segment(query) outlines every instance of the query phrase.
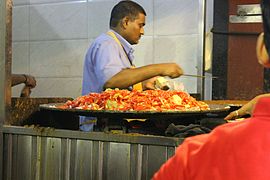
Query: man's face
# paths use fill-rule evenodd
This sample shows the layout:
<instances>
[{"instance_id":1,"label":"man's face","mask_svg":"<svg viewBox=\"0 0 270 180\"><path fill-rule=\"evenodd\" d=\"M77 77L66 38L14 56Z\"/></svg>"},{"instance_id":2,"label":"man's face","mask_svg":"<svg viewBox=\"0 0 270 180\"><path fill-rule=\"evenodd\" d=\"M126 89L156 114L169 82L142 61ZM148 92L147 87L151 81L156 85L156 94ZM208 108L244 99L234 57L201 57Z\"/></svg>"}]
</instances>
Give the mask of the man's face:
<instances>
[{"instance_id":1,"label":"man's face","mask_svg":"<svg viewBox=\"0 0 270 180\"><path fill-rule=\"evenodd\" d=\"M128 22L126 26L126 34L125 38L129 43L133 45L138 43L140 38L141 38L141 35L144 35L145 16L144 14L140 13L139 13L136 19L132 21L130 19Z\"/></svg>"}]
</instances>

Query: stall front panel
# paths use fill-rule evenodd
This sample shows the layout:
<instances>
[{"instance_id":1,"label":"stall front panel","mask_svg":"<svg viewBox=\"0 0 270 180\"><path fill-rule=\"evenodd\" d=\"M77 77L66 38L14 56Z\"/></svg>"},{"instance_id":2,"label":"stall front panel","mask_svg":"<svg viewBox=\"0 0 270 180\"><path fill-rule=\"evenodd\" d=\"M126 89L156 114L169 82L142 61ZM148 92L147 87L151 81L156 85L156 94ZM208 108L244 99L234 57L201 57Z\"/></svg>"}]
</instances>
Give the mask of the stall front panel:
<instances>
[{"instance_id":1,"label":"stall front panel","mask_svg":"<svg viewBox=\"0 0 270 180\"><path fill-rule=\"evenodd\" d=\"M67 180L112 179L119 179L132 180L142 179L149 180L164 162L175 153L175 149L182 141L181 139L164 137L126 134L107 134L102 132L98 133L86 133L77 131L57 130L50 128L34 128L8 127L4 129L4 167L3 180L19 180L23 179L32 180L56 180L63 179Z\"/></svg>"}]
</instances>

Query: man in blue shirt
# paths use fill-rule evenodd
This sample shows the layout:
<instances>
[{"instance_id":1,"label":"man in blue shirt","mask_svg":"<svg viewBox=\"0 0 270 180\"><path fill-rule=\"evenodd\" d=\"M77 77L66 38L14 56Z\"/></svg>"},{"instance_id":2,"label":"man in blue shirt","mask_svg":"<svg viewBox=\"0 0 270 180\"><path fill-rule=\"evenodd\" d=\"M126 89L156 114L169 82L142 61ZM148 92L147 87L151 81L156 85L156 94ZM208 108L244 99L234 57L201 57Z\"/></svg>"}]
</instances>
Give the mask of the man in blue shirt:
<instances>
[{"instance_id":1,"label":"man in blue shirt","mask_svg":"<svg viewBox=\"0 0 270 180\"><path fill-rule=\"evenodd\" d=\"M167 76L174 78L181 76L183 73L182 69L175 63L154 64L136 68L134 68L133 63L134 56L133 55L134 50L133 50L131 45L138 44L140 38L144 33L145 18L146 16L145 10L138 4L132 1L125 0L120 2L112 9L110 21L110 30L96 38L87 52L85 59L83 75L82 95L85 95L91 92L100 92L107 88L132 89L132 86L141 82L142 89L154 89L154 81L157 76ZM91 131L93 126L92 121L87 118L81 118L81 130L87 131Z\"/></svg>"}]
</instances>

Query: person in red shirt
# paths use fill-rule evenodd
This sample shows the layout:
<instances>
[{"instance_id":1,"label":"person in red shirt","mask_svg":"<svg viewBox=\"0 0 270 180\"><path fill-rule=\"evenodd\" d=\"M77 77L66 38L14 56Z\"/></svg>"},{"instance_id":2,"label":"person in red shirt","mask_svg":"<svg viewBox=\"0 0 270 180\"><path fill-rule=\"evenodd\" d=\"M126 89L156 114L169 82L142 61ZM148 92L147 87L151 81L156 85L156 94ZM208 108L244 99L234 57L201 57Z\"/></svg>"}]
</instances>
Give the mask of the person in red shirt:
<instances>
[{"instance_id":1,"label":"person in red shirt","mask_svg":"<svg viewBox=\"0 0 270 180\"><path fill-rule=\"evenodd\" d=\"M262 7L263 15L264 29L264 33L261 33L257 40L257 45L256 50L258 61L259 63L265 67L270 68L270 65L269 56L266 50L270 51L270 18L269 1L265 1L261 3ZM225 117L225 120L229 120L241 117L248 114L251 115L255 105L259 98L266 97L270 97L270 93L265 93L267 94L262 94L257 96L250 101L239 109L230 113L229 115Z\"/></svg>"},{"instance_id":2,"label":"person in red shirt","mask_svg":"<svg viewBox=\"0 0 270 180\"><path fill-rule=\"evenodd\" d=\"M260 97L254 104L253 112L251 117L243 121L239 121L222 125L214 129L211 133L202 135L194 136L186 139L177 149L175 155L168 160L154 175L152 179L155 180L174 180L178 179L185 180L264 180L270 180L270 173L269 169L270 165L270 97ZM264 65L269 63L270 46L270 22L270 0L263 0L261 4L263 14L264 26L264 35L260 36L256 46L261 48L256 50L259 62Z\"/></svg>"}]
</instances>

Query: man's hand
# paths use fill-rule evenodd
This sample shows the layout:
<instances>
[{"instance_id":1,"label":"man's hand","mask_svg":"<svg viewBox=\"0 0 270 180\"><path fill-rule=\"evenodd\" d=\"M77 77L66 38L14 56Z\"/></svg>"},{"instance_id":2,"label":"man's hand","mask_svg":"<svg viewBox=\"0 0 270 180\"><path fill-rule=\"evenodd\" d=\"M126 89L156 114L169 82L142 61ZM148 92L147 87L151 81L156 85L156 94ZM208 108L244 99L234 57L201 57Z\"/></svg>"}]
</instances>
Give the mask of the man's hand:
<instances>
[{"instance_id":1,"label":"man's hand","mask_svg":"<svg viewBox=\"0 0 270 180\"><path fill-rule=\"evenodd\" d=\"M163 71L162 76L169 76L171 78L176 78L182 75L183 74L183 70L182 69L178 64L174 63L164 63L162 69L163 67Z\"/></svg>"},{"instance_id":2,"label":"man's hand","mask_svg":"<svg viewBox=\"0 0 270 180\"><path fill-rule=\"evenodd\" d=\"M25 80L25 85L31 88L34 88L36 85L36 81L34 77L30 75L25 75L26 81Z\"/></svg>"},{"instance_id":3,"label":"man's hand","mask_svg":"<svg viewBox=\"0 0 270 180\"><path fill-rule=\"evenodd\" d=\"M147 90L148 89L152 90L156 89L155 86L155 81L156 81L158 77L159 76L155 77L149 79L142 82L143 88L143 90Z\"/></svg>"},{"instance_id":4,"label":"man's hand","mask_svg":"<svg viewBox=\"0 0 270 180\"><path fill-rule=\"evenodd\" d=\"M256 104L259 98L264 97L270 97L270 93L266 94L259 95L254 98L246 104L241 107L241 108L236 111L231 112L231 113L224 118L226 120L230 120L238 118L248 114L251 115Z\"/></svg>"},{"instance_id":5,"label":"man's hand","mask_svg":"<svg viewBox=\"0 0 270 180\"><path fill-rule=\"evenodd\" d=\"M247 104L243 106L239 109L235 111L232 112L223 119L227 120L233 120L241 117L248 114L251 114L252 108L251 104L247 103Z\"/></svg>"},{"instance_id":6,"label":"man's hand","mask_svg":"<svg viewBox=\"0 0 270 180\"><path fill-rule=\"evenodd\" d=\"M20 97L29 97L31 93L31 89L30 86L25 85L22 90L21 93Z\"/></svg>"}]
</instances>

